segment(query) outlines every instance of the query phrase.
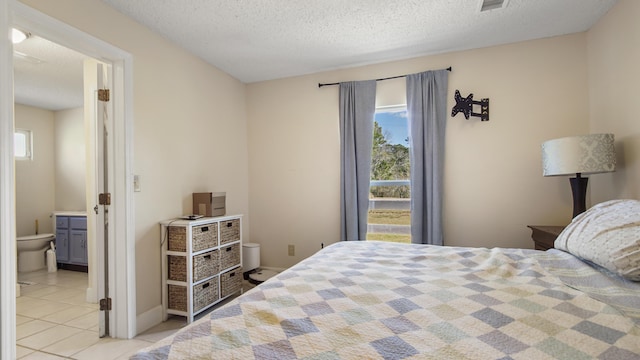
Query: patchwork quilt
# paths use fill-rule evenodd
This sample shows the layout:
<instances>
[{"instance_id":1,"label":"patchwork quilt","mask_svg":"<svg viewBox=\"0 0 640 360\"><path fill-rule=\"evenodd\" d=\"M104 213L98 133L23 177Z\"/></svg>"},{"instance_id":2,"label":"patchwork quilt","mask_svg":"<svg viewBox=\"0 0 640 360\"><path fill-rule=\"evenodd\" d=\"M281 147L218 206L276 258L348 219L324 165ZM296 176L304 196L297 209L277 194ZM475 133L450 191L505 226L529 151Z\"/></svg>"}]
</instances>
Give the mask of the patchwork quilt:
<instances>
[{"instance_id":1,"label":"patchwork quilt","mask_svg":"<svg viewBox=\"0 0 640 360\"><path fill-rule=\"evenodd\" d=\"M134 355L133 359L481 359L640 359L640 336L638 303L640 288L636 283L601 280L609 276L564 252L553 250L546 252L531 250L442 247L364 241L336 243L324 249L169 337Z\"/></svg>"}]
</instances>

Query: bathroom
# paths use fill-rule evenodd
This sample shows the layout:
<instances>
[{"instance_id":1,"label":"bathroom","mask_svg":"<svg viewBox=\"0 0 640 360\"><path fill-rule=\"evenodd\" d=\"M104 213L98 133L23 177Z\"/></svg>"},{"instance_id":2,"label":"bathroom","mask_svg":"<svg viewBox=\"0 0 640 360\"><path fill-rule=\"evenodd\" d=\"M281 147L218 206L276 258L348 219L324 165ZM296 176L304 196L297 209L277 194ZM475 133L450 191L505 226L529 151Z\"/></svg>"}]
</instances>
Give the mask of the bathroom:
<instances>
[{"instance_id":1,"label":"bathroom","mask_svg":"<svg viewBox=\"0 0 640 360\"><path fill-rule=\"evenodd\" d=\"M84 235L81 245L85 261L78 261L78 255L73 262L58 256L59 265L70 270L87 272L86 201L86 181L87 165L86 156L83 83L83 68L86 57L36 36L30 35L23 43L13 45L20 56L14 56L15 108L15 130L23 135L24 142L16 141L17 146L24 144L25 156L20 157L16 148L15 174L16 180L16 234L18 238L18 281L26 273L37 271L53 271L58 267L52 264L48 266L43 260L53 261L53 254L47 254L48 241L31 240L25 246L24 238L39 234L55 234L57 230L61 238L73 218L75 227L81 230L70 234L75 239ZM63 90L70 87L76 90L72 92ZM61 246L68 242L57 240ZM60 226L56 230L56 216Z\"/></svg>"},{"instance_id":2,"label":"bathroom","mask_svg":"<svg viewBox=\"0 0 640 360\"><path fill-rule=\"evenodd\" d=\"M31 159L17 159L15 163L16 175L16 231L18 239L37 234L55 234L54 221L56 215L72 215L86 217L84 127L83 108L54 111L15 103L15 117L16 129L31 131L32 146ZM44 269L42 262L21 253L21 240L18 240L18 272L27 272ZM46 252L34 249L41 253L39 258L46 259Z\"/></svg>"}]
</instances>

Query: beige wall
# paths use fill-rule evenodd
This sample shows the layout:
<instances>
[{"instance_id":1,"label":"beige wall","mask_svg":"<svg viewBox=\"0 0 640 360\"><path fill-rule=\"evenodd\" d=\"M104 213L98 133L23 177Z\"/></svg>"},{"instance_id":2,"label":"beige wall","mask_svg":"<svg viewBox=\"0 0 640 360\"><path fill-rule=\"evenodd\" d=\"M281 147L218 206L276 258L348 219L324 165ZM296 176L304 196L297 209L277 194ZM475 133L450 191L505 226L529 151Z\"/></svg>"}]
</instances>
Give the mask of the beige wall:
<instances>
[{"instance_id":1,"label":"beige wall","mask_svg":"<svg viewBox=\"0 0 640 360\"><path fill-rule=\"evenodd\" d=\"M18 236L35 234L35 219L39 220L39 233L52 232L53 227L50 215L55 210L74 210L85 211L85 193L84 128L82 109L65 110L56 112L20 104L15 104L16 112L15 119L16 127L33 131L34 157L32 161L16 161L16 198L17 232Z\"/></svg>"},{"instance_id":2,"label":"beige wall","mask_svg":"<svg viewBox=\"0 0 640 360\"><path fill-rule=\"evenodd\" d=\"M33 143L33 160L20 160L15 162L16 192L16 228L17 236L31 235L35 233L35 221L38 220L39 233L53 233L53 224L50 216L54 209L55 198L54 137L54 112L19 104L15 104L15 127L32 131Z\"/></svg>"},{"instance_id":3,"label":"beige wall","mask_svg":"<svg viewBox=\"0 0 640 360\"><path fill-rule=\"evenodd\" d=\"M54 130L55 134L55 210L60 211L86 211L85 190L85 173L86 165L85 146L84 117L83 108L78 108L59 111L54 112L55 122Z\"/></svg>"},{"instance_id":4,"label":"beige wall","mask_svg":"<svg viewBox=\"0 0 640 360\"><path fill-rule=\"evenodd\" d=\"M245 214L243 231L249 238L248 195L248 170L245 104L245 85L162 38L97 0L72 0L51 2L47 0L23 0L25 4L133 54L134 110L134 173L140 176L141 192L135 193L134 201L135 209L137 313L141 314L161 304L160 245L158 222L191 212L191 193L205 191L227 191L227 214Z\"/></svg>"},{"instance_id":5,"label":"beige wall","mask_svg":"<svg viewBox=\"0 0 640 360\"><path fill-rule=\"evenodd\" d=\"M593 203L611 199L622 198L640 199L640 115L637 110L638 83L640 85L640 72L637 67L640 62L640 23L637 18L640 13L640 2L635 0L620 0L588 33L589 89L590 117L591 131L595 133L602 132L612 133L616 136L617 168L615 173L594 175L590 177L591 198Z\"/></svg>"},{"instance_id":6,"label":"beige wall","mask_svg":"<svg viewBox=\"0 0 640 360\"><path fill-rule=\"evenodd\" d=\"M318 82L332 82L378 78L453 66L449 82L448 108L454 105L453 94L457 88L465 96L472 91L475 99L490 97L490 122L480 122L476 117L466 121L462 115L447 119L445 174L445 245L533 248L527 224L566 224L571 218L571 194L567 178L542 178L540 146L544 140L588 131L586 35L582 33L572 35L356 68L252 84L248 85L250 183L251 241L261 243L262 266L287 267L317 251L322 243L328 244L339 240L339 158L338 87L317 87ZM405 103L404 79L378 82L377 106ZM296 245L296 257L287 256L287 244Z\"/></svg>"}]
</instances>

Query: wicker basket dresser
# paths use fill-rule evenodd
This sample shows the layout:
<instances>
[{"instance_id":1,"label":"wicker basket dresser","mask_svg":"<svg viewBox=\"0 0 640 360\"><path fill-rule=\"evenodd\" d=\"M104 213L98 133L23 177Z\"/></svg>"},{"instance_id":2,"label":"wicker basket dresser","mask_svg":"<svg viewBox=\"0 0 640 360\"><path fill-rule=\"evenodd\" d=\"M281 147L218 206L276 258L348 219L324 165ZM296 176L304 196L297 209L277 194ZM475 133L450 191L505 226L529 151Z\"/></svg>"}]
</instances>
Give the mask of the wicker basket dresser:
<instances>
[{"instance_id":1,"label":"wicker basket dresser","mask_svg":"<svg viewBox=\"0 0 640 360\"><path fill-rule=\"evenodd\" d=\"M231 215L233 216L209 217L194 220L169 220L161 222L163 318L166 320L169 314L185 316L190 324L195 316L237 292L242 290L242 228L241 223L242 215Z\"/></svg>"}]
</instances>

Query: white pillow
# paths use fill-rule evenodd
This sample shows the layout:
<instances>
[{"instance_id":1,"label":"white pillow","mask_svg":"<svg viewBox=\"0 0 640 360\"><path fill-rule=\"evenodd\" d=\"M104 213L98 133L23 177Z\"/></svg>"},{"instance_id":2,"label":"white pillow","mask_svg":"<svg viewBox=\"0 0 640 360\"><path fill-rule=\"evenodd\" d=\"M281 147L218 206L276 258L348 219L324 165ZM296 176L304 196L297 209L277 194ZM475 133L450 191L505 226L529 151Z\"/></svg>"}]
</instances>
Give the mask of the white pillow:
<instances>
[{"instance_id":1,"label":"white pillow","mask_svg":"<svg viewBox=\"0 0 640 360\"><path fill-rule=\"evenodd\" d=\"M640 281L640 200L612 200L595 205L585 212L575 217L571 223L564 229L555 241L554 247L568 252L582 259L590 261L626 278L635 281Z\"/></svg>"}]
</instances>

